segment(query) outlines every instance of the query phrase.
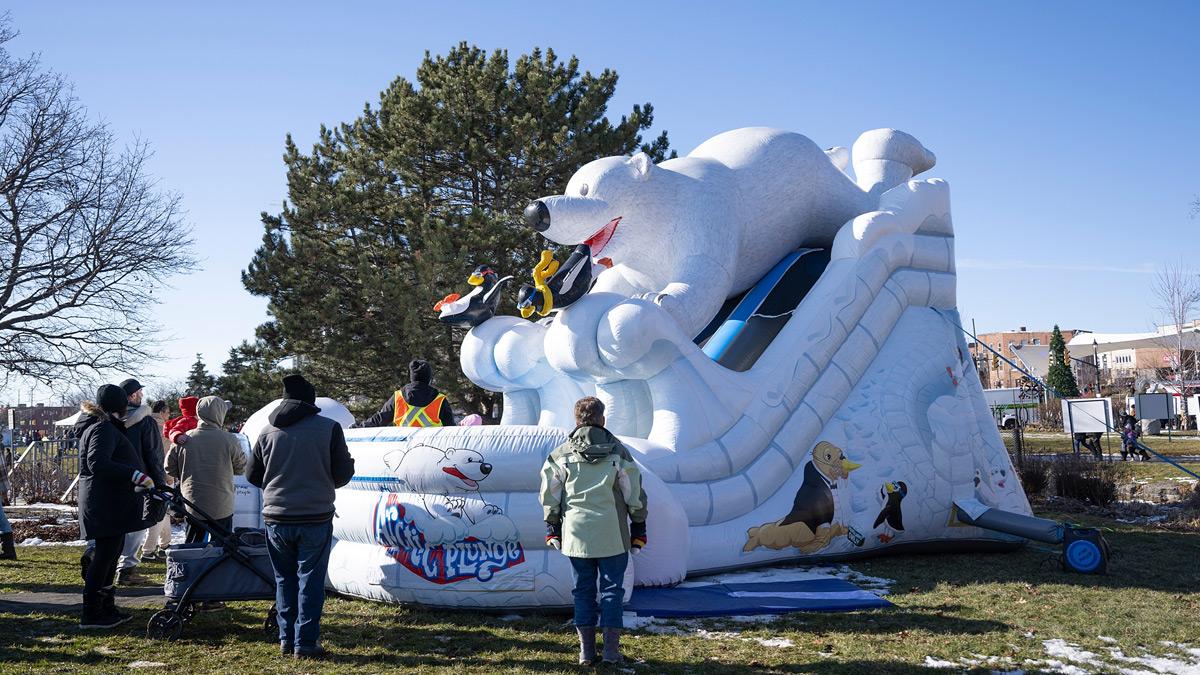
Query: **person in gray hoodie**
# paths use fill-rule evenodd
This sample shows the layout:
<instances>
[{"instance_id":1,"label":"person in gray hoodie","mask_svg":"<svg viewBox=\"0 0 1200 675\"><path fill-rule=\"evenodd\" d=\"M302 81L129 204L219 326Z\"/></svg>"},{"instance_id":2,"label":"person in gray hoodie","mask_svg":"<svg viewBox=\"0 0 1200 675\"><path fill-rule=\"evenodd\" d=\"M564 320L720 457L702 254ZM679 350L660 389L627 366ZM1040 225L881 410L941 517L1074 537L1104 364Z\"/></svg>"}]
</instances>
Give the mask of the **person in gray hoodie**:
<instances>
[{"instance_id":1,"label":"person in gray hoodie","mask_svg":"<svg viewBox=\"0 0 1200 675\"><path fill-rule=\"evenodd\" d=\"M188 440L185 445L173 444L167 454L167 474L179 481L182 495L227 530L231 530L235 504L234 475L243 475L247 460L235 435L224 430L224 421L231 404L216 396L208 396L199 400L196 409L199 420L198 427L187 432ZM206 541L207 531L200 527L196 527L189 521L187 525L186 541L190 543Z\"/></svg>"},{"instance_id":2,"label":"person in gray hoodie","mask_svg":"<svg viewBox=\"0 0 1200 675\"><path fill-rule=\"evenodd\" d=\"M349 453L342 428L336 421L318 415L314 387L300 375L289 375L283 379L285 398L270 415L254 446L247 472L248 482L263 489L263 514L268 536L268 548L277 583L276 603L281 653L299 658L319 658L327 653L319 644L320 621L325 595L324 584L332 541L335 489L349 483L354 473L354 461Z\"/></svg>"}]
</instances>

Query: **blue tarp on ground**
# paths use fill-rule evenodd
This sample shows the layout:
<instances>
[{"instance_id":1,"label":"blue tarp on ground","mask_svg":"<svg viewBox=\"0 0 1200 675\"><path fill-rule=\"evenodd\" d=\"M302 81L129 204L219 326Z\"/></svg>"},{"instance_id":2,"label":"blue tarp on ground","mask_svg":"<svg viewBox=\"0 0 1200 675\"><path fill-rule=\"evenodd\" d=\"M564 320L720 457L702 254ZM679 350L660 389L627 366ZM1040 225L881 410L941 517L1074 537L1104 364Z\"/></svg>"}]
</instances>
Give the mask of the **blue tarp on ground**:
<instances>
[{"instance_id":1,"label":"blue tarp on ground","mask_svg":"<svg viewBox=\"0 0 1200 675\"><path fill-rule=\"evenodd\" d=\"M840 578L810 580L696 585L686 584L672 588L636 588L625 610L635 612L638 616L661 617L704 617L767 614L778 614L803 611L829 612L892 607L891 603L876 595Z\"/></svg>"}]
</instances>

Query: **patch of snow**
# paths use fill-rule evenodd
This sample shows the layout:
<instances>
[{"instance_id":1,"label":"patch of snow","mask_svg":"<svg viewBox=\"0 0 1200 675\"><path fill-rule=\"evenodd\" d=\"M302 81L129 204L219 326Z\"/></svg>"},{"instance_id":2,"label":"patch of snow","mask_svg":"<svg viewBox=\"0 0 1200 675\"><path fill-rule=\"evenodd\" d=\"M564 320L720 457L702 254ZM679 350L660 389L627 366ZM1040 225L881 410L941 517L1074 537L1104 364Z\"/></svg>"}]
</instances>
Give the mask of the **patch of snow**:
<instances>
[{"instance_id":1,"label":"patch of snow","mask_svg":"<svg viewBox=\"0 0 1200 675\"><path fill-rule=\"evenodd\" d=\"M792 640L784 638L770 638L766 639L762 638L748 638L763 646L781 648L789 648L795 646Z\"/></svg>"},{"instance_id":2,"label":"patch of snow","mask_svg":"<svg viewBox=\"0 0 1200 675\"><path fill-rule=\"evenodd\" d=\"M1068 643L1061 639L1042 640L1043 646L1047 654L1052 657L1063 658L1069 661L1099 667L1104 665L1095 653L1082 649L1077 645Z\"/></svg>"},{"instance_id":3,"label":"patch of snow","mask_svg":"<svg viewBox=\"0 0 1200 675\"><path fill-rule=\"evenodd\" d=\"M1110 637L1101 635L1096 637L1103 642L1114 644L1117 643L1117 639Z\"/></svg>"},{"instance_id":4,"label":"patch of snow","mask_svg":"<svg viewBox=\"0 0 1200 675\"><path fill-rule=\"evenodd\" d=\"M59 541L45 541L37 537L30 537L15 545L18 546L36 546L40 547L55 546L86 546L87 540Z\"/></svg>"},{"instance_id":5,"label":"patch of snow","mask_svg":"<svg viewBox=\"0 0 1200 675\"><path fill-rule=\"evenodd\" d=\"M954 662L938 659L931 656L926 656L923 665L928 668L937 668L941 669L956 668L956 669L961 668L960 664Z\"/></svg>"},{"instance_id":6,"label":"patch of snow","mask_svg":"<svg viewBox=\"0 0 1200 675\"><path fill-rule=\"evenodd\" d=\"M14 511L19 511L25 509L49 510L74 513L78 510L78 506L59 504L41 503L27 505L6 507L6 509L10 509Z\"/></svg>"},{"instance_id":7,"label":"patch of snow","mask_svg":"<svg viewBox=\"0 0 1200 675\"><path fill-rule=\"evenodd\" d=\"M160 662L150 661L142 661L140 660L129 663L127 667L136 669L145 668L158 668L167 667L168 664Z\"/></svg>"}]
</instances>

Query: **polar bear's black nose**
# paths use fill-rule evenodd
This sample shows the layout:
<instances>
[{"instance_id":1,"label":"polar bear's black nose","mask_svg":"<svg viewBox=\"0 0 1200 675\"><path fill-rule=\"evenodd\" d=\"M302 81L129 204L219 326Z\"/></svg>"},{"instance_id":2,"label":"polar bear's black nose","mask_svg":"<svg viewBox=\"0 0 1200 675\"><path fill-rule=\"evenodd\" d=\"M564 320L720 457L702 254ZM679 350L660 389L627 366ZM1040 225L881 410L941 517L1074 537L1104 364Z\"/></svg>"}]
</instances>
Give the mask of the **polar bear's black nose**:
<instances>
[{"instance_id":1,"label":"polar bear's black nose","mask_svg":"<svg viewBox=\"0 0 1200 675\"><path fill-rule=\"evenodd\" d=\"M527 225L538 232L543 232L550 228L550 214L546 205L539 200L530 203L524 210L524 218Z\"/></svg>"},{"instance_id":2,"label":"polar bear's black nose","mask_svg":"<svg viewBox=\"0 0 1200 675\"><path fill-rule=\"evenodd\" d=\"M492 465L489 463L482 463L480 469L482 474L486 476L490 474L492 470Z\"/></svg>"}]
</instances>

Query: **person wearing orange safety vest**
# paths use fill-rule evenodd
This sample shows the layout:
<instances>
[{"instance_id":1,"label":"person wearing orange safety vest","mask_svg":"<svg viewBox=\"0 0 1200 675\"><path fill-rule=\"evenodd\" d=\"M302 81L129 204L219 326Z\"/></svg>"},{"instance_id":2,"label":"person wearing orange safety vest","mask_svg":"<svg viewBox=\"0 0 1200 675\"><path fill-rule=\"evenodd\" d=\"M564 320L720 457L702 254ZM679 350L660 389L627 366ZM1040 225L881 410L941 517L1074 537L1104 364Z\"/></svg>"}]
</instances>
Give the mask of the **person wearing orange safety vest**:
<instances>
[{"instance_id":1,"label":"person wearing orange safety vest","mask_svg":"<svg viewBox=\"0 0 1200 675\"><path fill-rule=\"evenodd\" d=\"M401 389L395 392L377 413L354 427L370 427L393 426L418 427L453 426L456 422L450 405L445 396L430 384L433 373L429 364L422 360L414 360L409 363L410 382Z\"/></svg>"}]
</instances>

